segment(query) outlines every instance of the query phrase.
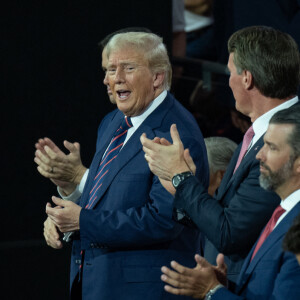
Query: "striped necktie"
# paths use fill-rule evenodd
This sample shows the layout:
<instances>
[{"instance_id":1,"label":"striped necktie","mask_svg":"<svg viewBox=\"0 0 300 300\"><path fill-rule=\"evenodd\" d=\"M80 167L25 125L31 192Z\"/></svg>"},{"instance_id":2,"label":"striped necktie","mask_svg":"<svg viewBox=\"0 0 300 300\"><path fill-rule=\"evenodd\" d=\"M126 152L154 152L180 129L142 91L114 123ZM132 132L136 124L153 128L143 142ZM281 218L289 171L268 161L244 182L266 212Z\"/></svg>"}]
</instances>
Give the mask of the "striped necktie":
<instances>
[{"instance_id":1,"label":"striped necktie","mask_svg":"<svg viewBox=\"0 0 300 300\"><path fill-rule=\"evenodd\" d=\"M105 176L109 171L110 164L115 160L123 145L127 134L128 129L133 126L129 117L125 117L121 125L114 135L101 161L94 179L94 183L93 187L90 192L88 204L84 207L87 209L91 209L98 197L97 192L101 187Z\"/></svg>"}]
</instances>

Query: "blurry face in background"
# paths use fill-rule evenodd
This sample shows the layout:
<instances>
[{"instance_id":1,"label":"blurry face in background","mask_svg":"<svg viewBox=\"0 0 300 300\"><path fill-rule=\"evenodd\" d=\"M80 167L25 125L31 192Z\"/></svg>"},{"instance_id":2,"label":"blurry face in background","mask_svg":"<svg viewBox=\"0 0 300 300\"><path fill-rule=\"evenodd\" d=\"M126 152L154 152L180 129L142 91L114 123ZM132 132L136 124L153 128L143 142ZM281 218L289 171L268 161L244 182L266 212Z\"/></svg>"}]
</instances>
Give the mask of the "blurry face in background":
<instances>
[{"instance_id":1,"label":"blurry face in background","mask_svg":"<svg viewBox=\"0 0 300 300\"><path fill-rule=\"evenodd\" d=\"M104 48L102 54L102 67L105 73L105 76L103 82L104 84L107 88L107 93L109 97L110 101L112 104L116 104L116 101L115 101L111 90L109 84L107 76L107 69L108 59L106 53L106 48Z\"/></svg>"},{"instance_id":2,"label":"blurry face in background","mask_svg":"<svg viewBox=\"0 0 300 300\"><path fill-rule=\"evenodd\" d=\"M208 194L212 196L214 196L214 195L216 191L220 185L225 172L225 170L217 170L216 172L212 172L210 169L210 176L209 181Z\"/></svg>"}]
</instances>

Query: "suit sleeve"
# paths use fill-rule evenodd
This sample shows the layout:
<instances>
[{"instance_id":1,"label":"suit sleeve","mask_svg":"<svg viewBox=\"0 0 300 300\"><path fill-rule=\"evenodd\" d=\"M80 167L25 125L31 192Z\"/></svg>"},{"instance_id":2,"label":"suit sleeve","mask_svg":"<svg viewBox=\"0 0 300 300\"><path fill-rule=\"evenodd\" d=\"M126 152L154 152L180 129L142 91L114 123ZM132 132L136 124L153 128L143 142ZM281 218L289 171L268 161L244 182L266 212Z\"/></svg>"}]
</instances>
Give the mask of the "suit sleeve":
<instances>
[{"instance_id":1,"label":"suit sleeve","mask_svg":"<svg viewBox=\"0 0 300 300\"><path fill-rule=\"evenodd\" d=\"M219 251L227 255L239 253L242 251L249 251L256 240L263 227L280 201L278 197L273 193L268 192L262 189L259 184L259 163L255 159L243 175L238 185L234 186L234 190L227 191L227 201L223 201L224 199L217 200L208 194L205 187L194 177L189 177L177 188L174 205L178 209L185 212L192 220L201 232L203 232Z\"/></svg>"},{"instance_id":2,"label":"suit sleeve","mask_svg":"<svg viewBox=\"0 0 300 300\"><path fill-rule=\"evenodd\" d=\"M300 268L295 258L294 254L286 252L283 256L283 261L276 277L275 276L275 281L272 281L273 286L270 288L269 295L260 295L261 289L252 287L251 290L246 287L243 296L236 295L225 288L219 289L212 297L213 300L234 300L261 299L271 299L275 300L288 299L298 299L300 294ZM260 271L262 273L260 275L262 279L264 275L264 269L260 268L262 269L256 271L256 272ZM262 281L258 284L263 284L263 278ZM278 270L272 270L275 272Z\"/></svg>"},{"instance_id":3,"label":"suit sleeve","mask_svg":"<svg viewBox=\"0 0 300 300\"><path fill-rule=\"evenodd\" d=\"M145 164L144 171L146 175L144 180L138 184L129 180L123 186L124 192L121 197L123 197L123 201L130 201L137 204L125 209L119 208L113 210L113 204L111 209L96 209L92 210L82 209L80 216L80 238L83 250L92 243L97 243L109 247L141 247L170 241L176 238L183 230L183 226L175 222L172 217L174 197L165 190L160 183L159 179L151 173L144 158L144 154L141 150L135 158L135 164ZM194 158L198 164L199 168L204 166L199 162L203 160L203 149L201 143L189 139L189 143L185 146L191 146L197 143L195 147L199 150ZM206 168L203 178L207 181L208 174ZM126 196L130 194L131 200ZM114 199L109 199L109 201L114 201Z\"/></svg>"},{"instance_id":4,"label":"suit sleeve","mask_svg":"<svg viewBox=\"0 0 300 300\"><path fill-rule=\"evenodd\" d=\"M274 287L271 299L279 300L280 299L295 299L299 298L300 292L300 284L299 286L300 278L300 268L294 254L285 251L283 258L283 263L279 272L276 278Z\"/></svg>"}]
</instances>

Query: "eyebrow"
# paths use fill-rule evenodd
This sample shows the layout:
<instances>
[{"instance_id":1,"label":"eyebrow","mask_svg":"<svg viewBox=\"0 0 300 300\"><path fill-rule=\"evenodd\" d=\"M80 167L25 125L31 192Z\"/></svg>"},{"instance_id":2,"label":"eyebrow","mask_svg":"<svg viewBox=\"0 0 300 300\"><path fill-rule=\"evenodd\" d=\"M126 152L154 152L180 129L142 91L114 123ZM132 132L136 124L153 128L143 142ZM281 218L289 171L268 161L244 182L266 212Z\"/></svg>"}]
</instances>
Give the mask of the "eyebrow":
<instances>
[{"instance_id":1,"label":"eyebrow","mask_svg":"<svg viewBox=\"0 0 300 300\"><path fill-rule=\"evenodd\" d=\"M268 146L272 146L277 148L279 147L275 144L271 142L264 140L264 143L268 145Z\"/></svg>"},{"instance_id":2,"label":"eyebrow","mask_svg":"<svg viewBox=\"0 0 300 300\"><path fill-rule=\"evenodd\" d=\"M124 66L131 65L138 66L139 64L135 62L131 61L126 61L122 62L122 60L119 64L119 65ZM107 67L113 66L117 65L113 63L108 63L108 66Z\"/></svg>"}]
</instances>

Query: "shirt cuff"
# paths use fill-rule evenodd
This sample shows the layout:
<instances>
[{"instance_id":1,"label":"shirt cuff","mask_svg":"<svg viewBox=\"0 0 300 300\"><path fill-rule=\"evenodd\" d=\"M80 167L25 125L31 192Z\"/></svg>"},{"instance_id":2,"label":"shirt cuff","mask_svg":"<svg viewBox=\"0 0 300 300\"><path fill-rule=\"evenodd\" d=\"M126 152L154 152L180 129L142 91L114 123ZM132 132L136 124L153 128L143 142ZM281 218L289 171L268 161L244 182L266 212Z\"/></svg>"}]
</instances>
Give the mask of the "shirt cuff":
<instances>
[{"instance_id":1,"label":"shirt cuff","mask_svg":"<svg viewBox=\"0 0 300 300\"><path fill-rule=\"evenodd\" d=\"M89 169L87 169L84 174L82 178L78 187L79 187L79 192L82 194L87 178L88 177Z\"/></svg>"},{"instance_id":2,"label":"shirt cuff","mask_svg":"<svg viewBox=\"0 0 300 300\"><path fill-rule=\"evenodd\" d=\"M82 178L80 184L76 186L76 188L70 195L66 196L62 195L62 194L59 187L57 187L57 190L59 194L62 199L71 201L75 203L77 203L83 191L85 183L86 183L87 178L89 171L89 169L87 169Z\"/></svg>"},{"instance_id":3,"label":"shirt cuff","mask_svg":"<svg viewBox=\"0 0 300 300\"><path fill-rule=\"evenodd\" d=\"M65 200L71 201L75 203L77 203L77 202L79 199L81 195L81 194L79 190L79 186L77 185L75 190L69 195L68 196L64 196L61 192L59 187L57 187L57 190L61 198Z\"/></svg>"}]
</instances>

